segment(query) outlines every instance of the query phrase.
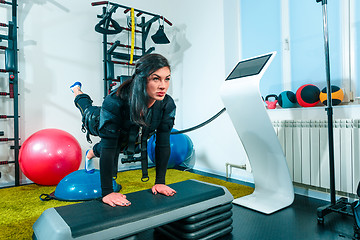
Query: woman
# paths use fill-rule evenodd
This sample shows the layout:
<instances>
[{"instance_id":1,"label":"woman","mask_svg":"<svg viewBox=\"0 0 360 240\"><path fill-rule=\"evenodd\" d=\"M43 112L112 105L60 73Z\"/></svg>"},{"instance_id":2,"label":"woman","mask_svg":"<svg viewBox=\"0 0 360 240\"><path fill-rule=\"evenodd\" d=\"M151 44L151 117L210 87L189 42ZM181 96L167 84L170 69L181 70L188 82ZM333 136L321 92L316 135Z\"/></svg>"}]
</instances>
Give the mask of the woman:
<instances>
[{"instance_id":1,"label":"woman","mask_svg":"<svg viewBox=\"0 0 360 240\"><path fill-rule=\"evenodd\" d=\"M169 87L170 79L170 67L167 59L158 54L148 54L139 59L136 64L133 76L128 80L121 84L119 88L111 93L104 100L100 112L100 118L98 130L101 141L86 153L86 158L89 160L95 157L100 157L100 170L102 194L102 201L111 206L129 206L131 203L127 200L125 195L113 191L112 180L113 170L117 171L117 160L121 151L127 148L129 138L129 131L135 127L139 129L139 133L143 131L148 132L152 132L156 130L156 145L155 149L156 175L155 184L152 188L152 192L155 194L159 193L168 196L172 196L177 192L164 184L168 160L170 155L170 133L174 124L175 112L176 106L172 98L166 94ZM92 105L92 101L88 95L84 94L81 90L81 83L77 82L70 87L75 95L75 104L84 117L86 112Z\"/></svg>"}]
</instances>

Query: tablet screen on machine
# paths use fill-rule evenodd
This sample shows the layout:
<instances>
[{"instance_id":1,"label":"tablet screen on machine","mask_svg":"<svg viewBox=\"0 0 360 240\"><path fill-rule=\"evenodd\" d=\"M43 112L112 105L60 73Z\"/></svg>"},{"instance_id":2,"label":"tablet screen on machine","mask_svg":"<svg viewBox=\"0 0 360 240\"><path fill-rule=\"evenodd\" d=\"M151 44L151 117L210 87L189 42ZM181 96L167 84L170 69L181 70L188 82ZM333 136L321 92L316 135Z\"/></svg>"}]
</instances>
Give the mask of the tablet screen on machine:
<instances>
[{"instance_id":1,"label":"tablet screen on machine","mask_svg":"<svg viewBox=\"0 0 360 240\"><path fill-rule=\"evenodd\" d=\"M267 55L266 55L246 60L242 61L241 60L226 79L226 81L229 80L245 77L259 74L270 58L273 54L272 53Z\"/></svg>"}]
</instances>

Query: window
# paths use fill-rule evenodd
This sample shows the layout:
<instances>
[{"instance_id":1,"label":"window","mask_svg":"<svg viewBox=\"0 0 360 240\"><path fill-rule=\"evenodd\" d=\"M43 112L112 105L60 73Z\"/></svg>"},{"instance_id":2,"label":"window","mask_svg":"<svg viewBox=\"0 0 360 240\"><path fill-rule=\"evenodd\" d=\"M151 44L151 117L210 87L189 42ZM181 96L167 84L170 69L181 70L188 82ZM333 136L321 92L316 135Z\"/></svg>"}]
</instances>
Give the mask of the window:
<instances>
[{"instance_id":1,"label":"window","mask_svg":"<svg viewBox=\"0 0 360 240\"><path fill-rule=\"evenodd\" d=\"M260 86L260 90L262 95L273 94L279 94L282 90L282 86L281 41L281 0L271 0L273 1L263 0L254 1L248 0L242 0L240 3L240 12L242 52L241 58L244 59L253 57L267 53L277 51L277 55L269 68L262 78Z\"/></svg>"},{"instance_id":2,"label":"window","mask_svg":"<svg viewBox=\"0 0 360 240\"><path fill-rule=\"evenodd\" d=\"M274 0L270 1L264 0L255 1L245 0L240 0L241 57L243 59L273 51L277 51L276 57L261 81L260 90L263 96L270 94L279 94L286 89L295 92L301 86L305 84L314 84L321 89L326 86L325 54L324 45L322 5L314 0L308 1ZM360 3L355 0L340 0L336 1L329 1L327 5L330 56L331 84L343 88L346 94L347 101L353 92L355 97L360 94L359 77L357 73L359 64L357 64L360 52L357 41L360 37Z\"/></svg>"}]
</instances>

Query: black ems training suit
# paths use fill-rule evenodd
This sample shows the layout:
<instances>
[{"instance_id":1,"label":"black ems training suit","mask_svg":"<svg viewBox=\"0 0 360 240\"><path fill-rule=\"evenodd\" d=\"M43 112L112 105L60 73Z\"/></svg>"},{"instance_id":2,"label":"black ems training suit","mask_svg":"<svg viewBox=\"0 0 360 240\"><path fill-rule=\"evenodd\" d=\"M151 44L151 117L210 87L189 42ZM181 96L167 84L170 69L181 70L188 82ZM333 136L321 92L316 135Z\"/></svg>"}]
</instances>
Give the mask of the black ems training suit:
<instances>
[{"instance_id":1,"label":"black ems training suit","mask_svg":"<svg viewBox=\"0 0 360 240\"><path fill-rule=\"evenodd\" d=\"M98 134L101 138L100 142L94 145L93 149L95 156L100 157L100 172L101 178L102 196L105 196L113 191L112 178L114 174L114 170L117 171L118 155L128 147L129 134L130 130L136 128L139 133L139 127L130 121L130 117L129 102L122 100L116 94L116 90L105 97L100 112L100 116ZM142 132L150 134L156 131L156 144L155 148L156 176L155 184L165 184L165 177L167 168L167 164L170 156L170 134L174 124L176 106L172 98L167 94L162 101L156 101L149 110L146 119L147 127L142 127ZM92 101L89 96L85 94L81 94L76 97L74 101L76 106L81 112L84 117L87 108L92 107Z\"/></svg>"}]
</instances>

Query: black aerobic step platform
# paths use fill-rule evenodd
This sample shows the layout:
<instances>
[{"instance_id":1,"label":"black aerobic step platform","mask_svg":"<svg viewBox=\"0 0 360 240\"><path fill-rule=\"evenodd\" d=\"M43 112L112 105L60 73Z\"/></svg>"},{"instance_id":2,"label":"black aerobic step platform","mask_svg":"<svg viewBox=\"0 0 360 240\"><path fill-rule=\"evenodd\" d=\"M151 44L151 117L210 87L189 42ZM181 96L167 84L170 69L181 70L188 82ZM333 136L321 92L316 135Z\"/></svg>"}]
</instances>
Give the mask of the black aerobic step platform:
<instances>
[{"instance_id":1,"label":"black aerobic step platform","mask_svg":"<svg viewBox=\"0 0 360 240\"><path fill-rule=\"evenodd\" d=\"M221 205L217 206L200 213L194 215L190 217L185 218L178 221L174 222L174 224L181 225L188 225L194 223L198 223L202 221L202 220L206 220L214 216L220 216L218 215L229 213L229 212L232 213L231 208L232 210L232 205L230 202L229 204Z\"/></svg>"},{"instance_id":2,"label":"black aerobic step platform","mask_svg":"<svg viewBox=\"0 0 360 240\"><path fill-rule=\"evenodd\" d=\"M179 222L178 221L173 223L167 224L170 227L179 231L186 232L194 232L200 230L204 228L207 228L212 225L218 222L227 220L227 219L231 218L232 214L232 211L228 211L228 212L213 216L209 218L195 223L187 224L182 224Z\"/></svg>"},{"instance_id":3,"label":"black aerobic step platform","mask_svg":"<svg viewBox=\"0 0 360 240\"><path fill-rule=\"evenodd\" d=\"M142 231L154 228L202 213L208 210L213 211L214 208L218 206L222 207L232 202L233 198L231 194L225 187L202 182L195 180L189 180L168 185L178 192L173 197L169 197L159 194L153 195L150 189L127 194L127 198L132 204L128 207L111 207L99 201L91 201L65 206L47 209L42 214L33 226L33 239L40 240L63 240L72 239L85 240L120 239L133 236ZM228 227L220 226L219 231L221 232L232 228L230 223ZM231 218L226 220L229 224Z\"/></svg>"},{"instance_id":4,"label":"black aerobic step platform","mask_svg":"<svg viewBox=\"0 0 360 240\"><path fill-rule=\"evenodd\" d=\"M232 218L231 220L232 214L231 207L232 209L232 204L225 205L219 206L201 213L195 215L175 222L164 225L160 227L156 228L156 232L164 235L171 239L176 240L180 239L193 240L205 240L216 239L232 231Z\"/></svg>"},{"instance_id":5,"label":"black aerobic step platform","mask_svg":"<svg viewBox=\"0 0 360 240\"><path fill-rule=\"evenodd\" d=\"M211 226L211 228L202 229L198 231L190 233L182 232L172 228L167 225L160 227L156 228L156 231L164 235L169 239L176 240L208 240L221 239L220 237L230 233L233 229L232 225L232 220L231 218L227 220L222 222L219 222Z\"/></svg>"}]
</instances>

